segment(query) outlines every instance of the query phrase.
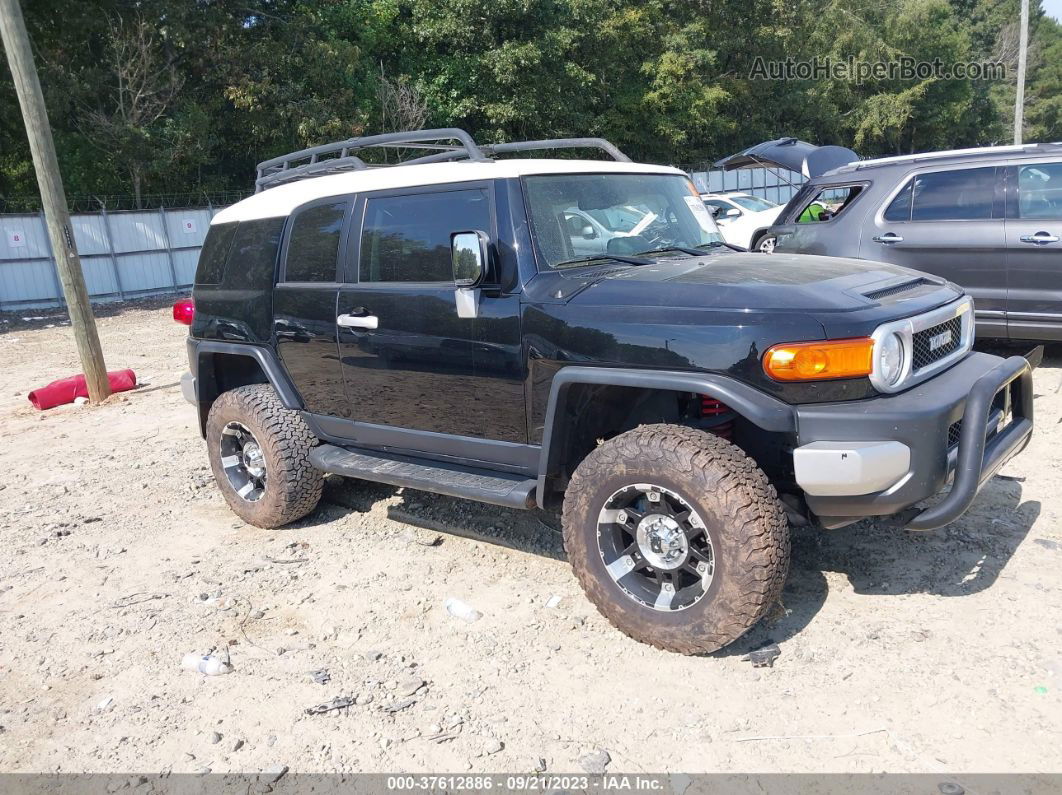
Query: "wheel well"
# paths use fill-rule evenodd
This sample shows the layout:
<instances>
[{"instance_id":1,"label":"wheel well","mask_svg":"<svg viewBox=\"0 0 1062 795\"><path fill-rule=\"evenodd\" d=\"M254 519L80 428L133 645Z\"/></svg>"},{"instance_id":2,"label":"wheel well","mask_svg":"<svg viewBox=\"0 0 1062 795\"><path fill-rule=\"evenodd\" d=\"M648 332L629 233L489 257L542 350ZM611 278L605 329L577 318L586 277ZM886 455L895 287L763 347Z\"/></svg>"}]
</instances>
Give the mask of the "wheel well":
<instances>
[{"instance_id":1,"label":"wheel well","mask_svg":"<svg viewBox=\"0 0 1062 795\"><path fill-rule=\"evenodd\" d=\"M755 249L759 244L763 238L769 234L769 229L759 229L754 232L751 239L751 249Z\"/></svg>"},{"instance_id":2,"label":"wheel well","mask_svg":"<svg viewBox=\"0 0 1062 795\"><path fill-rule=\"evenodd\" d=\"M550 446L559 445L557 450L550 449L551 470L547 473L545 503L557 504L574 470L599 443L643 425L661 423L699 428L726 438L755 460L773 482L783 483L792 480L791 457L784 454L795 442L788 434L766 431L744 417L739 409L720 403L723 412L705 414L704 406L711 404L712 396L676 390L593 384L573 384L568 390L563 406L558 406Z\"/></svg>"},{"instance_id":3,"label":"wheel well","mask_svg":"<svg viewBox=\"0 0 1062 795\"><path fill-rule=\"evenodd\" d=\"M269 383L269 379L259 363L253 356L236 354L209 352L199 354L197 373L197 388L200 428L201 433L205 433L206 421L211 407L218 396L235 388L252 384Z\"/></svg>"}]
</instances>

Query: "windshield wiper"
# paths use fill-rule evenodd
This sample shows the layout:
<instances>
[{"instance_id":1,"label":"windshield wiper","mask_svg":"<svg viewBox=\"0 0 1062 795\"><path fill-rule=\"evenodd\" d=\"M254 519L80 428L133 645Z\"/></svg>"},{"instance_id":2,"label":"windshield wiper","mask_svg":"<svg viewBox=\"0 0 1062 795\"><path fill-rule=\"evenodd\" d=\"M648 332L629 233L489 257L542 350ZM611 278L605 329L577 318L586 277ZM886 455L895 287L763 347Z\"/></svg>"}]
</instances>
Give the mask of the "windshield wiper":
<instances>
[{"instance_id":1,"label":"windshield wiper","mask_svg":"<svg viewBox=\"0 0 1062 795\"><path fill-rule=\"evenodd\" d=\"M708 248L713 248L724 247L738 252L747 253L749 250L738 245L728 243L724 241L713 241L704 244L700 244L696 247L702 250Z\"/></svg>"},{"instance_id":2,"label":"windshield wiper","mask_svg":"<svg viewBox=\"0 0 1062 795\"><path fill-rule=\"evenodd\" d=\"M704 251L689 247L672 245L670 246L665 246L641 252L637 252L639 256L650 255L675 251L687 254L696 257L704 256Z\"/></svg>"},{"instance_id":3,"label":"windshield wiper","mask_svg":"<svg viewBox=\"0 0 1062 795\"><path fill-rule=\"evenodd\" d=\"M574 267L599 261L614 261L632 265L651 265L652 261L632 256L606 254L608 255L595 255L561 262L554 265L555 269L559 268Z\"/></svg>"}]
</instances>

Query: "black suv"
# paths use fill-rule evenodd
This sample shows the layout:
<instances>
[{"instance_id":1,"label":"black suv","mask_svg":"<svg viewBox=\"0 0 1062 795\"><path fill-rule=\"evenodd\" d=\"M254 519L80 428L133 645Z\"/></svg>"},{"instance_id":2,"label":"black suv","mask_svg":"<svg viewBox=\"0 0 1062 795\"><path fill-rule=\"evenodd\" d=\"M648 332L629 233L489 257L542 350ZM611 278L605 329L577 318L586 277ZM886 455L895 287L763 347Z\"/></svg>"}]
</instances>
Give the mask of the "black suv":
<instances>
[{"instance_id":1,"label":"black suv","mask_svg":"<svg viewBox=\"0 0 1062 795\"><path fill-rule=\"evenodd\" d=\"M774 251L850 257L886 262L926 271L962 285L975 300L978 337L1062 341L1062 144L1034 144L920 154L848 163L811 178L792 199L764 238L775 237Z\"/></svg>"},{"instance_id":2,"label":"black suv","mask_svg":"<svg viewBox=\"0 0 1062 795\"><path fill-rule=\"evenodd\" d=\"M260 164L257 194L220 212L212 221L196 275L184 394L196 406L216 481L233 511L252 525L275 528L313 511L327 473L464 497L513 508L563 509L563 536L570 561L589 598L615 626L639 640L687 654L717 650L745 633L778 597L788 571L790 521L836 527L870 516L889 516L915 530L939 527L961 516L985 481L1028 443L1032 429L1032 364L973 352L973 306L960 287L896 266L833 258L762 256L726 247L688 176L677 169L633 163L607 142L588 138L479 146L463 131L450 129L369 137L303 151ZM496 158L516 150L595 146L614 160ZM430 151L391 167L369 168L362 159L381 146ZM951 482L951 491L930 508L911 507Z\"/></svg>"}]
</instances>

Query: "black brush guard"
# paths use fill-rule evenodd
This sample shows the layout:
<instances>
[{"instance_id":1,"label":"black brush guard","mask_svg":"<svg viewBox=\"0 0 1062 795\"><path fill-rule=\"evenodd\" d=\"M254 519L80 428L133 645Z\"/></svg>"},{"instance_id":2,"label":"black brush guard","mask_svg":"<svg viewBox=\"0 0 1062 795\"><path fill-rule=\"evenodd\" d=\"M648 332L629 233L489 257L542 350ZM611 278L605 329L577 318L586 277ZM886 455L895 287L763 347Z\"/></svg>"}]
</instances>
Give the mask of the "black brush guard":
<instances>
[{"instance_id":1,"label":"black brush guard","mask_svg":"<svg viewBox=\"0 0 1062 795\"><path fill-rule=\"evenodd\" d=\"M1025 357L1012 356L979 378L973 385L966 402L955 460L952 489L939 503L919 513L906 524L912 530L930 530L946 525L960 517L970 506L983 484L990 478L1012 457L1020 452L1029 442L1032 430L1033 402L1032 365ZM989 422L995 397L1000 391L1008 388L1013 390L1010 402L1012 418L1002 430L989 437Z\"/></svg>"}]
</instances>

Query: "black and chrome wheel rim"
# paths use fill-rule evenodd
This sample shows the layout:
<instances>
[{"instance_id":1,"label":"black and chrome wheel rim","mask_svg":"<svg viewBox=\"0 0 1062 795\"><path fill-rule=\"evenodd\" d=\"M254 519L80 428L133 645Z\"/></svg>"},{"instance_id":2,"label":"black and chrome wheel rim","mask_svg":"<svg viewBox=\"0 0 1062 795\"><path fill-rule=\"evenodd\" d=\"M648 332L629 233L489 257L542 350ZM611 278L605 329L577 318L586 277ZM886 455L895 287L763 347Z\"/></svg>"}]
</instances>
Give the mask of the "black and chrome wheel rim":
<instances>
[{"instance_id":1,"label":"black and chrome wheel rim","mask_svg":"<svg viewBox=\"0 0 1062 795\"><path fill-rule=\"evenodd\" d=\"M763 253L772 254L777 240L773 237L767 237L762 240L759 245L759 250Z\"/></svg>"},{"instance_id":2,"label":"black and chrome wheel rim","mask_svg":"<svg viewBox=\"0 0 1062 795\"><path fill-rule=\"evenodd\" d=\"M663 612L683 610L693 606L708 594L714 577L716 557L712 540L703 520L686 500L673 491L657 485L641 483L623 487L610 496L599 513L597 539L601 558L610 577L628 597L642 605Z\"/></svg>"},{"instance_id":3,"label":"black and chrome wheel rim","mask_svg":"<svg viewBox=\"0 0 1062 795\"><path fill-rule=\"evenodd\" d=\"M240 498L249 502L255 502L263 496L266 487L267 471L264 453L261 446L249 429L241 423L233 421L228 424L222 429L220 443L221 465L230 485Z\"/></svg>"}]
</instances>

